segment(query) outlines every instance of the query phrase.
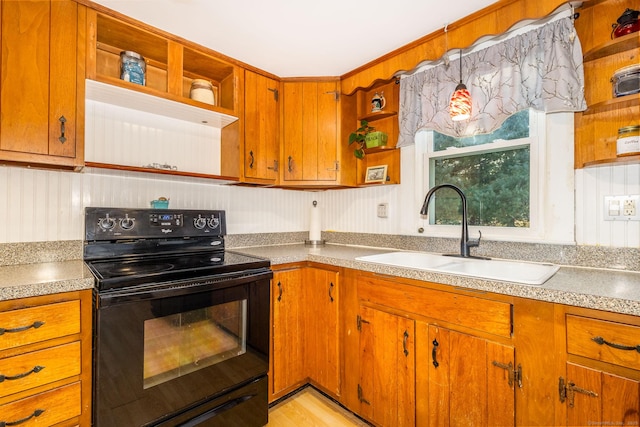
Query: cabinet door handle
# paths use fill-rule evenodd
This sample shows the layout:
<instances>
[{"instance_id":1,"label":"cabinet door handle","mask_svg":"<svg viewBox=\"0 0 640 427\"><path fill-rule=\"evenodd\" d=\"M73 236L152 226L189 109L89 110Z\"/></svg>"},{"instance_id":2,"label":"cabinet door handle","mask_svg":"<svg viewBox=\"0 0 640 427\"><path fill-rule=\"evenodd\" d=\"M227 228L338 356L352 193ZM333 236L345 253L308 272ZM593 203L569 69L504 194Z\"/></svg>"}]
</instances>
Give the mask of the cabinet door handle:
<instances>
[{"instance_id":1,"label":"cabinet door handle","mask_svg":"<svg viewBox=\"0 0 640 427\"><path fill-rule=\"evenodd\" d=\"M273 167L267 167L267 169L272 170L275 172L279 171L278 170L278 161L276 160L274 160L273 163L274 164Z\"/></svg>"},{"instance_id":2,"label":"cabinet door handle","mask_svg":"<svg viewBox=\"0 0 640 427\"><path fill-rule=\"evenodd\" d=\"M13 376L9 376L1 374L0 375L0 383L5 381L6 380L17 380L25 377L33 373L37 373L41 371L41 370L45 368L44 366L35 366L34 368L26 372L21 373Z\"/></svg>"},{"instance_id":3,"label":"cabinet door handle","mask_svg":"<svg viewBox=\"0 0 640 427\"><path fill-rule=\"evenodd\" d=\"M37 329L38 328L45 324L45 322L39 321L35 321L33 324L21 327L19 327L11 329L0 328L0 335L2 335L5 333L15 333L25 331L31 328Z\"/></svg>"},{"instance_id":4,"label":"cabinet door handle","mask_svg":"<svg viewBox=\"0 0 640 427\"><path fill-rule=\"evenodd\" d=\"M433 344L432 351L432 363L435 368L436 368L439 366L439 362L437 360L437 349L439 345L438 341L435 338L432 343Z\"/></svg>"},{"instance_id":5,"label":"cabinet door handle","mask_svg":"<svg viewBox=\"0 0 640 427\"><path fill-rule=\"evenodd\" d=\"M249 168L251 168L252 170L254 163L254 156L253 151L250 151L249 153L250 159Z\"/></svg>"},{"instance_id":6,"label":"cabinet door handle","mask_svg":"<svg viewBox=\"0 0 640 427\"><path fill-rule=\"evenodd\" d=\"M604 339L604 338L597 336L592 338L593 341L600 345L606 345L613 348L621 350L629 351L633 351L634 350L640 353L640 345L632 346L628 346L620 344L609 342Z\"/></svg>"},{"instance_id":7,"label":"cabinet door handle","mask_svg":"<svg viewBox=\"0 0 640 427\"><path fill-rule=\"evenodd\" d=\"M61 143L65 143L67 139L66 140L65 133L65 126L66 118L63 116L62 115L59 119L61 132L61 136L58 138Z\"/></svg>"},{"instance_id":8,"label":"cabinet door handle","mask_svg":"<svg viewBox=\"0 0 640 427\"><path fill-rule=\"evenodd\" d=\"M327 171L339 172L339 161L334 161L334 166L331 168L326 168Z\"/></svg>"},{"instance_id":9,"label":"cabinet door handle","mask_svg":"<svg viewBox=\"0 0 640 427\"><path fill-rule=\"evenodd\" d=\"M270 91L273 92L274 100L277 102L279 98L279 92L277 88L266 88Z\"/></svg>"},{"instance_id":10,"label":"cabinet door handle","mask_svg":"<svg viewBox=\"0 0 640 427\"><path fill-rule=\"evenodd\" d=\"M282 288L281 282L278 282L277 285L279 290L279 294L277 298L278 303L279 302L281 301L282 293L283 293Z\"/></svg>"},{"instance_id":11,"label":"cabinet door handle","mask_svg":"<svg viewBox=\"0 0 640 427\"><path fill-rule=\"evenodd\" d=\"M329 297L331 302L334 302L334 297L333 299L332 293L334 286L334 285L331 281L329 288L329 293L328 291Z\"/></svg>"},{"instance_id":12,"label":"cabinet door handle","mask_svg":"<svg viewBox=\"0 0 640 427\"><path fill-rule=\"evenodd\" d=\"M292 156L289 156L288 159L288 170L290 173L293 172L293 160Z\"/></svg>"},{"instance_id":13,"label":"cabinet door handle","mask_svg":"<svg viewBox=\"0 0 640 427\"><path fill-rule=\"evenodd\" d=\"M39 416L46 411L42 409L36 409L32 414L25 418L19 420L13 421L0 421L0 427L11 426L13 426L21 424L31 419Z\"/></svg>"},{"instance_id":14,"label":"cabinet door handle","mask_svg":"<svg viewBox=\"0 0 640 427\"><path fill-rule=\"evenodd\" d=\"M407 343L409 336L409 334L407 330L405 330L403 336L403 350L405 357L409 355L409 352L407 348Z\"/></svg>"}]
</instances>

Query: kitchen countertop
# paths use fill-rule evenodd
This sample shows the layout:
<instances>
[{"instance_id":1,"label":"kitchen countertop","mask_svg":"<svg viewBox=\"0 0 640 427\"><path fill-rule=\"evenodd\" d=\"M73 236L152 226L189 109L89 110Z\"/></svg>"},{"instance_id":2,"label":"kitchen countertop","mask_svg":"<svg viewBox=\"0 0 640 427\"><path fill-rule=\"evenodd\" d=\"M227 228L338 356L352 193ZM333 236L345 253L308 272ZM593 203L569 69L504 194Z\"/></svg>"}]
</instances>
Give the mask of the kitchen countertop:
<instances>
[{"instance_id":1,"label":"kitchen countertop","mask_svg":"<svg viewBox=\"0 0 640 427\"><path fill-rule=\"evenodd\" d=\"M88 289L92 289L94 285L94 277L82 260L67 260L69 261L49 262L30 264L8 265L0 267L0 300L6 300L29 297Z\"/></svg>"},{"instance_id":2,"label":"kitchen countertop","mask_svg":"<svg viewBox=\"0 0 640 427\"><path fill-rule=\"evenodd\" d=\"M532 299L620 313L640 316L640 272L634 272L618 270L562 266L556 274L542 285L529 285L472 278L460 276L358 261L356 257L397 251L392 249L379 249L367 247L328 244L324 246L314 247L301 244L237 248L231 250L270 259L273 265L304 261L310 261L372 272L385 275L414 279Z\"/></svg>"},{"instance_id":3,"label":"kitchen countertop","mask_svg":"<svg viewBox=\"0 0 640 427\"><path fill-rule=\"evenodd\" d=\"M385 275L414 279L538 300L640 316L640 272L563 266L555 275L542 285L527 285L473 278L359 261L357 257L397 251L393 249L385 249L357 246L332 244L316 247L299 244L280 245L233 248L228 250L270 259L273 266L290 263L309 261L372 272ZM93 276L82 260L0 266L0 300L5 300L87 289L92 289L94 284Z\"/></svg>"}]
</instances>

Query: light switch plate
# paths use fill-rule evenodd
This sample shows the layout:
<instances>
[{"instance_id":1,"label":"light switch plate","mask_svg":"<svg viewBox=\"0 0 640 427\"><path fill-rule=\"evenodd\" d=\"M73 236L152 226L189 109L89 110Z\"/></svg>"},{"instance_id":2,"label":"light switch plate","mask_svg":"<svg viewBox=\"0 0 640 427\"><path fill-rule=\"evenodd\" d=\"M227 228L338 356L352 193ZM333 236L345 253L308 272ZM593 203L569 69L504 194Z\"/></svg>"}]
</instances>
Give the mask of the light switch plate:
<instances>
[{"instance_id":1,"label":"light switch plate","mask_svg":"<svg viewBox=\"0 0 640 427\"><path fill-rule=\"evenodd\" d=\"M388 216L388 203L381 203L377 205L377 216L380 218L387 218Z\"/></svg>"},{"instance_id":2,"label":"light switch plate","mask_svg":"<svg viewBox=\"0 0 640 427\"><path fill-rule=\"evenodd\" d=\"M603 218L607 221L640 221L640 195L626 195L622 196L604 196L604 207Z\"/></svg>"}]
</instances>

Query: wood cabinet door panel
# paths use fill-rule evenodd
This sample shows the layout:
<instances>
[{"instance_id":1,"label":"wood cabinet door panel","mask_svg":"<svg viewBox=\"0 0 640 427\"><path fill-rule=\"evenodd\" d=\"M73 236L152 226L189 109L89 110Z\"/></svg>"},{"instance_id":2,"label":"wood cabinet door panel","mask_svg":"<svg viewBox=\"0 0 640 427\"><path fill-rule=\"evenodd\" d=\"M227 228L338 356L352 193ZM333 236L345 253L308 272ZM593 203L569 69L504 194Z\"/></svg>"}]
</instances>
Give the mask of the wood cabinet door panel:
<instances>
[{"instance_id":1,"label":"wood cabinet door panel","mask_svg":"<svg viewBox=\"0 0 640 427\"><path fill-rule=\"evenodd\" d=\"M318 84L317 93L317 99L318 109L317 113L318 123L317 151L317 179L333 181L337 179L336 163L337 159L337 125L338 121L337 96L337 82L322 82Z\"/></svg>"},{"instance_id":2,"label":"wood cabinet door panel","mask_svg":"<svg viewBox=\"0 0 640 427\"><path fill-rule=\"evenodd\" d=\"M566 406L566 425L571 426L600 425L638 425L640 421L640 381L621 377L572 363L567 363L566 380L568 387L578 387L577 391L566 390L567 396L564 403Z\"/></svg>"},{"instance_id":3,"label":"wood cabinet door panel","mask_svg":"<svg viewBox=\"0 0 640 427\"><path fill-rule=\"evenodd\" d=\"M282 159L283 175L285 180L302 180L303 165L302 160L304 139L303 130L303 88L302 83L287 82L283 84L283 113L284 117L283 134L283 149L284 158Z\"/></svg>"},{"instance_id":4,"label":"wood cabinet door panel","mask_svg":"<svg viewBox=\"0 0 640 427\"><path fill-rule=\"evenodd\" d=\"M304 306L302 290L302 270L295 269L281 272L275 272L272 280L273 334L273 368L271 373L273 384L272 394L278 393L303 381L306 377L303 371L303 342L304 337L302 320L304 313Z\"/></svg>"},{"instance_id":5,"label":"wood cabinet door panel","mask_svg":"<svg viewBox=\"0 0 640 427\"><path fill-rule=\"evenodd\" d=\"M601 401L599 397L575 392L573 399L573 404L566 402L568 406L567 411L567 425L572 426L584 426L599 422L602 418L601 407ZM599 371L568 363L567 366L567 381L585 390L589 390L599 394L601 387L601 374Z\"/></svg>"},{"instance_id":6,"label":"wood cabinet door panel","mask_svg":"<svg viewBox=\"0 0 640 427\"><path fill-rule=\"evenodd\" d=\"M48 155L67 157L75 157L76 153L75 137L76 133L76 92L77 32L78 21L77 16L77 3L68 0L51 2L50 78L49 89L49 140Z\"/></svg>"},{"instance_id":7,"label":"wood cabinet door panel","mask_svg":"<svg viewBox=\"0 0 640 427\"><path fill-rule=\"evenodd\" d=\"M278 172L275 166L279 156L278 135L278 103L277 98L278 82L274 80L246 70L245 75L245 136L244 175L248 178L265 179L273 181L277 180Z\"/></svg>"},{"instance_id":8,"label":"wood cabinet door panel","mask_svg":"<svg viewBox=\"0 0 640 427\"><path fill-rule=\"evenodd\" d=\"M318 113L318 83L312 82L302 82L302 89L302 151L294 160L301 165L302 171L302 180L307 181L314 181L318 180L318 124L319 120Z\"/></svg>"},{"instance_id":9,"label":"wood cabinet door panel","mask_svg":"<svg viewBox=\"0 0 640 427\"><path fill-rule=\"evenodd\" d=\"M25 155L37 155L74 158L76 154L76 108L77 67L78 5L73 0L56 1L19 1L3 2L2 17L2 60L0 98L0 149L17 153L15 160L33 159Z\"/></svg>"},{"instance_id":10,"label":"wood cabinet door panel","mask_svg":"<svg viewBox=\"0 0 640 427\"><path fill-rule=\"evenodd\" d=\"M428 366L429 372L429 426L483 425L498 426L513 426L515 419L515 383L509 383L509 371L499 366L507 367L514 364L514 348L480 338L430 325L429 330L428 344L432 350L432 356Z\"/></svg>"},{"instance_id":11,"label":"wood cabinet door panel","mask_svg":"<svg viewBox=\"0 0 640 427\"><path fill-rule=\"evenodd\" d=\"M316 182L332 182L338 179L337 169L338 151L337 141L338 127L338 119L337 82L297 82L289 81L283 83L283 156L282 161L284 170L283 179L287 181L301 181L301 184Z\"/></svg>"},{"instance_id":12,"label":"wood cabinet door panel","mask_svg":"<svg viewBox=\"0 0 640 427\"><path fill-rule=\"evenodd\" d=\"M1 121L0 126L0 149L12 151L26 151L39 154L48 154L48 125L49 65L50 3L46 1L7 1L2 4L2 52L0 98ZM75 59L70 65L75 65Z\"/></svg>"},{"instance_id":13,"label":"wood cabinet door panel","mask_svg":"<svg viewBox=\"0 0 640 427\"><path fill-rule=\"evenodd\" d=\"M415 324L413 320L364 306L360 307L361 322L360 341L361 369L360 379L361 397L360 413L377 424L385 426L415 426Z\"/></svg>"},{"instance_id":14,"label":"wood cabinet door panel","mask_svg":"<svg viewBox=\"0 0 640 427\"><path fill-rule=\"evenodd\" d=\"M305 355L304 359L305 365L305 370L310 378L335 396L340 396L340 380L339 309L339 278L337 272L315 268L306 268L304 288L305 292Z\"/></svg>"}]
</instances>

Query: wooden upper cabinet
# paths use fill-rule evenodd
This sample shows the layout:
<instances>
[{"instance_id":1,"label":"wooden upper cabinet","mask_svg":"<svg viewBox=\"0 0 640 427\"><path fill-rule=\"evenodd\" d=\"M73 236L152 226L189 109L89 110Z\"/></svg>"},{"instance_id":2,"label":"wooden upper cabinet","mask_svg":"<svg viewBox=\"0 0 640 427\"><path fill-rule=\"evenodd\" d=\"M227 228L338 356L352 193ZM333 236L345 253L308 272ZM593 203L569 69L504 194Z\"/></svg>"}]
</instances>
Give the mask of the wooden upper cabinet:
<instances>
[{"instance_id":1,"label":"wooden upper cabinet","mask_svg":"<svg viewBox=\"0 0 640 427\"><path fill-rule=\"evenodd\" d=\"M240 97L238 79L242 78L242 69L231 61L207 49L192 43L182 41L171 35L115 13L90 12L88 29L89 35L87 70L87 78L94 80L188 105L204 110L233 117L221 117L220 128L237 119L239 109ZM120 55L124 51L133 51L142 56L146 64L145 85L125 81L121 78ZM211 83L214 96L214 104L202 102L190 97L191 84L196 79L206 80ZM201 118L192 113L196 122ZM180 113L167 112L167 115ZM186 120L189 118L177 117Z\"/></svg>"},{"instance_id":2,"label":"wooden upper cabinet","mask_svg":"<svg viewBox=\"0 0 640 427\"><path fill-rule=\"evenodd\" d=\"M279 81L247 70L245 70L245 81L244 124L245 128L244 147L244 175L245 181L258 183L273 184L278 181L279 169L279 140L278 136L279 114Z\"/></svg>"},{"instance_id":3,"label":"wooden upper cabinet","mask_svg":"<svg viewBox=\"0 0 640 427\"><path fill-rule=\"evenodd\" d=\"M283 86L282 131L282 184L301 186L329 186L348 185L352 183L354 174L353 165L349 166L349 160L343 161L346 151L339 141L338 125L340 96L337 81L284 81Z\"/></svg>"},{"instance_id":4,"label":"wooden upper cabinet","mask_svg":"<svg viewBox=\"0 0 640 427\"><path fill-rule=\"evenodd\" d=\"M576 22L576 29L584 50L585 96L588 106L587 111L575 114L575 167L580 168L615 163L640 162L640 155L617 155L617 147L618 129L639 124L640 110L640 94L630 94L616 97L613 93L611 78L622 68L638 64L638 57L640 53L640 32L633 33L611 40L611 26L627 8L640 9L640 0L631 0L624 2L617 0L606 0L598 2L587 2L580 12L580 17Z\"/></svg>"},{"instance_id":5,"label":"wooden upper cabinet","mask_svg":"<svg viewBox=\"0 0 640 427\"><path fill-rule=\"evenodd\" d=\"M83 160L83 127L81 123L84 93L80 84L84 82L83 51L79 47L83 32L79 30L79 17L84 16L84 7L71 0L55 1L2 1L0 8L1 20L0 24L2 52L0 90L0 161L37 165L47 165L72 168L82 166Z\"/></svg>"}]
</instances>

